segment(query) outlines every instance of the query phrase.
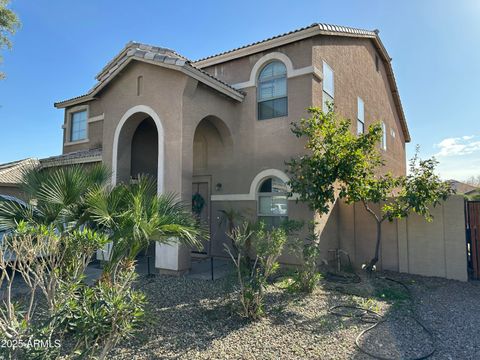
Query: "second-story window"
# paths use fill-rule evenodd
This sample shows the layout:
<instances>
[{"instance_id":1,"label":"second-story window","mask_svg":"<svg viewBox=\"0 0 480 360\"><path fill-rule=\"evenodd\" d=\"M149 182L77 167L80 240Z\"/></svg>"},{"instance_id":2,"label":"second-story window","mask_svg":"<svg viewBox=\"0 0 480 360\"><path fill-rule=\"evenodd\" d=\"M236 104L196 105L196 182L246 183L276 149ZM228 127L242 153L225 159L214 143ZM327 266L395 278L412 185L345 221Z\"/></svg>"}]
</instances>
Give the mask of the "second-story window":
<instances>
[{"instance_id":1,"label":"second-story window","mask_svg":"<svg viewBox=\"0 0 480 360\"><path fill-rule=\"evenodd\" d=\"M87 135L87 110L79 111L71 114L71 128L70 141L74 142L86 139Z\"/></svg>"},{"instance_id":2,"label":"second-story window","mask_svg":"<svg viewBox=\"0 0 480 360\"><path fill-rule=\"evenodd\" d=\"M258 111L258 119L261 120L279 117L286 116L288 111L287 82L287 73L285 65L279 61L275 61L266 65L259 74L258 81L257 95Z\"/></svg>"},{"instance_id":3,"label":"second-story window","mask_svg":"<svg viewBox=\"0 0 480 360\"><path fill-rule=\"evenodd\" d=\"M334 75L333 71L329 65L325 62L323 62L323 81L322 88L323 86L322 107L322 111L326 113L329 109L328 108L328 104L334 102Z\"/></svg>"},{"instance_id":4,"label":"second-story window","mask_svg":"<svg viewBox=\"0 0 480 360\"><path fill-rule=\"evenodd\" d=\"M357 99L357 134L363 134L365 129L364 112L364 104L363 100L359 97Z\"/></svg>"},{"instance_id":5,"label":"second-story window","mask_svg":"<svg viewBox=\"0 0 480 360\"><path fill-rule=\"evenodd\" d=\"M381 148L386 151L387 149L387 134L385 121L384 123L383 120L381 124L382 128L382 135Z\"/></svg>"}]
</instances>

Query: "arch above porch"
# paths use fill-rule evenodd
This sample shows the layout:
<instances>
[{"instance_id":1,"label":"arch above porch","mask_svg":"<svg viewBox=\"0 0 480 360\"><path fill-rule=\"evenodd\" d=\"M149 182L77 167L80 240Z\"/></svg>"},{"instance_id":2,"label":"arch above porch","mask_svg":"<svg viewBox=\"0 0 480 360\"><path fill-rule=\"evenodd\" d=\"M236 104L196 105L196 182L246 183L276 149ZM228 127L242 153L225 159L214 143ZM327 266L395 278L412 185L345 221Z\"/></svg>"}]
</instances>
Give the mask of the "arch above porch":
<instances>
[{"instance_id":1,"label":"arch above porch","mask_svg":"<svg viewBox=\"0 0 480 360\"><path fill-rule=\"evenodd\" d=\"M130 120L135 120L136 116L145 115L154 121L158 135L158 153L157 176L157 193L159 194L163 193L164 189L164 129L160 118L156 112L150 107L146 105L136 105L125 112L117 126L114 133L112 160L112 184L114 187L117 183L118 171L118 156L120 136L125 124Z\"/></svg>"}]
</instances>

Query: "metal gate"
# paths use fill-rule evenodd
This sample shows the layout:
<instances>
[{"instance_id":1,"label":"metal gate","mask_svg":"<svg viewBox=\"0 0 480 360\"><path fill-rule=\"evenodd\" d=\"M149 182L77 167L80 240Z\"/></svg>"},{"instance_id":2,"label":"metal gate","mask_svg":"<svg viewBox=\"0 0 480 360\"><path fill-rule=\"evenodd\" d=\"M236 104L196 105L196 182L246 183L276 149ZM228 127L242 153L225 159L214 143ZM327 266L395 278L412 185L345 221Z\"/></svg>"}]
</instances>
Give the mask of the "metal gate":
<instances>
[{"instance_id":1,"label":"metal gate","mask_svg":"<svg viewBox=\"0 0 480 360\"><path fill-rule=\"evenodd\" d=\"M466 224L467 246L467 252L469 273L471 278L476 280L480 280L480 201L466 201Z\"/></svg>"}]
</instances>

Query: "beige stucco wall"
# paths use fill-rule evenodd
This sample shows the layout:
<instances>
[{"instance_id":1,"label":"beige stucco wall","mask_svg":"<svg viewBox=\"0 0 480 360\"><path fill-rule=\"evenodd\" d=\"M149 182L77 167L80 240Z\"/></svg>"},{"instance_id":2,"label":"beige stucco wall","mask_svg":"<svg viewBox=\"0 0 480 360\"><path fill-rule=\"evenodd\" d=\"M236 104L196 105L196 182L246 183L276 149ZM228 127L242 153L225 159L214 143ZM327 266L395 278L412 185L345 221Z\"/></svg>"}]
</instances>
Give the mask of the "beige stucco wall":
<instances>
[{"instance_id":1,"label":"beige stucco wall","mask_svg":"<svg viewBox=\"0 0 480 360\"><path fill-rule=\"evenodd\" d=\"M88 103L88 117L97 120L88 124L88 142L68 144L70 107L65 112L64 153L103 146L103 162L112 169L114 134L123 116L128 110L140 105L149 107L157 114L163 127L164 151L164 192L173 192L189 203L192 195L192 181L196 177L208 178L212 196L229 196L233 199L248 195L254 177L265 169L285 170L285 161L304 153L304 143L291 134L291 123L307 115L306 109L312 105L321 106L321 77L307 71L288 79L288 116L259 121L257 117L256 87L254 83L241 89L245 94L244 102L238 102L218 93L207 86L177 71L150 64L133 61ZM365 101L366 125L380 118L387 123L388 151L384 154L388 169L397 174L405 174L405 153L403 136L383 65L378 74L375 69L374 48L369 40L322 36L308 39L210 67L204 70L231 84L249 82L252 71L259 60L270 52L278 52L288 56L295 70L313 66L321 72L324 58L335 72L335 105L338 113L353 120L352 132L356 129L357 95ZM349 222L350 217L355 215L350 210L337 205L329 215L319 220L318 228L322 233L322 252L342 246L352 247L346 239L354 232L355 225L368 228L368 224ZM211 212L211 230L214 241L213 254L223 254L224 233L215 228L219 209L244 208L256 215L256 199L248 200L234 200L212 201ZM137 126L146 116L139 114L126 122L121 134L118 165L119 173L129 174L131 160L129 143ZM316 217L305 205L289 201L289 217L309 222ZM199 162L200 154L194 154L195 133L206 140L207 166L194 166L195 159ZM143 91L137 95L137 78L143 76ZM282 258L282 262L298 262L296 258L289 255ZM383 262L392 268L399 267L393 260ZM144 155L150 157L153 150L146 146ZM391 138L390 128L395 129L396 139ZM366 255L359 251L355 253L359 258ZM222 184L221 190L216 188L215 184Z\"/></svg>"},{"instance_id":2,"label":"beige stucco wall","mask_svg":"<svg viewBox=\"0 0 480 360\"><path fill-rule=\"evenodd\" d=\"M367 39L353 39L345 37L331 36L317 36L312 39L313 45L313 65L322 70L323 61L327 62L334 72L335 111L341 116L352 120L352 127L356 132L357 112L357 98L361 97L364 102L365 116L365 127L375 122L384 121L387 127L387 151L381 150L383 156L386 161L384 171L391 171L396 175L404 175L406 172L405 141L398 114L395 107L385 68L381 60L378 73L375 64L375 56L377 52L371 41ZM322 81L315 81L313 88L313 105L321 107L322 102ZM395 139L391 134L391 128L395 133Z\"/></svg>"},{"instance_id":3,"label":"beige stucco wall","mask_svg":"<svg viewBox=\"0 0 480 360\"><path fill-rule=\"evenodd\" d=\"M412 214L406 219L391 222L385 221L382 225L382 240L378 267L382 269L429 276L435 276L464 281L467 281L467 266L465 233L464 200L462 196L457 195L451 197L445 202L432 209L433 221L428 223L422 216ZM339 248L348 252L352 261L357 268L371 259L374 253L376 231L374 219L367 213L362 204L348 205L340 201L337 206L340 214L339 219ZM372 205L373 209L378 207Z\"/></svg>"},{"instance_id":4,"label":"beige stucco wall","mask_svg":"<svg viewBox=\"0 0 480 360\"><path fill-rule=\"evenodd\" d=\"M383 156L386 162L384 171L390 171L396 175L405 175L406 169L405 140L398 113L395 106L385 67L381 60L378 73L375 64L375 56L377 52L371 40L334 36L318 36L304 40L209 67L204 69L213 75L231 84L243 83L249 80L256 63L264 56L269 53L276 52L286 55L291 61L294 69L301 69L313 65L317 71L322 72L324 60L334 70L335 102L335 111L341 116L352 120L352 131L356 131L357 107L357 97L363 98L365 109L365 123L366 127L374 122L384 121L387 127L387 151L381 150ZM290 78L288 82L289 110L287 126L292 121L296 121L306 114L305 109L311 105L322 107L322 81L311 73L302 76ZM242 107L250 110L249 118L256 118L255 87L241 88L247 92L247 99ZM282 121L282 117L270 121ZM391 130L395 132L395 137L391 135ZM288 138L292 135L288 133L284 135Z\"/></svg>"},{"instance_id":5,"label":"beige stucco wall","mask_svg":"<svg viewBox=\"0 0 480 360\"><path fill-rule=\"evenodd\" d=\"M288 116L261 121L257 121L256 86L250 86L242 89L246 94L242 104L227 98L204 85L176 71L133 61L92 101L88 102L89 118L104 114L104 120L89 123L88 137L90 142L64 145L64 152L97 147L102 144L105 164L111 165L113 134L123 114L134 105L148 105L158 114L165 128L166 184L165 189L182 193L183 198L189 198L193 168L193 140L197 124L207 116L213 116L221 120L227 130L231 148L229 166L221 166L202 173L213 176L212 183L223 183L221 194L248 194L251 179L262 170L270 168L285 170L285 161L304 152L303 143L294 137L290 131L291 123L307 115L306 108L313 104L321 105L321 81L311 73L293 77L288 79ZM361 96L365 102L366 124L382 117L388 125L388 150L384 155L387 161L387 168L397 174L405 174L405 152L402 134L383 65L379 74L375 71L374 56L375 50L370 40L354 39L339 37L319 36L283 46L204 69L231 84L248 81L256 62L269 52L280 52L290 59L294 69L300 69L313 65L321 71L324 58L335 71L335 96L336 110L342 115L356 120L357 96ZM144 82L142 95L137 95L137 76L143 76ZM66 127L64 141L68 134L69 109L66 109L65 121ZM391 138L390 128L395 129L396 139Z\"/></svg>"}]
</instances>

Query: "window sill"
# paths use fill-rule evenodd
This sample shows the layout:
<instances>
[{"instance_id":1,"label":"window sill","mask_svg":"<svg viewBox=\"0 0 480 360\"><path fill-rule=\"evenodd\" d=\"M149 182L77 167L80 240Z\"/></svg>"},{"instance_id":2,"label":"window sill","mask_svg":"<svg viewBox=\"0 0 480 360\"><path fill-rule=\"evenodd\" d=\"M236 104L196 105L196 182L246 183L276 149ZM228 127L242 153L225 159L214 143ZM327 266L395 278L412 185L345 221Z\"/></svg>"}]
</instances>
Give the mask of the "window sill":
<instances>
[{"instance_id":1,"label":"window sill","mask_svg":"<svg viewBox=\"0 0 480 360\"><path fill-rule=\"evenodd\" d=\"M270 120L273 120L284 119L288 118L288 114L280 116L277 117L273 117L264 119L258 119L257 117L257 121L262 122Z\"/></svg>"},{"instance_id":2,"label":"window sill","mask_svg":"<svg viewBox=\"0 0 480 360\"><path fill-rule=\"evenodd\" d=\"M72 141L68 142L64 142L64 146L68 146L80 144L87 143L91 140L88 139L82 139L84 140Z\"/></svg>"}]
</instances>

